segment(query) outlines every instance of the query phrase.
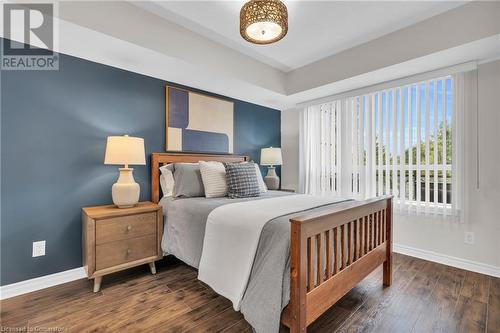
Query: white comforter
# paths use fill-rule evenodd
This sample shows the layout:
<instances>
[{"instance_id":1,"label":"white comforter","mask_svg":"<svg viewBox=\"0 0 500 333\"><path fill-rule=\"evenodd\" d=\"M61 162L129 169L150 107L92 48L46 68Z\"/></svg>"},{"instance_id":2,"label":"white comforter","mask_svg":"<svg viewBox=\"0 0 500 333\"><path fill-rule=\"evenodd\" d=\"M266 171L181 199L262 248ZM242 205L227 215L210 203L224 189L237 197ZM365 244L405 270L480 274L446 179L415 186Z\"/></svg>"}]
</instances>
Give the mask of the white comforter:
<instances>
[{"instance_id":1,"label":"white comforter","mask_svg":"<svg viewBox=\"0 0 500 333\"><path fill-rule=\"evenodd\" d=\"M218 293L232 301L235 310L239 310L240 306L250 275L262 229L267 222L278 217L333 203L339 200L334 198L308 195L294 195L292 196L278 197L253 201L235 203L222 206L215 209L209 214L207 221L202 254L199 269L199 279L207 284Z\"/></svg>"}]
</instances>

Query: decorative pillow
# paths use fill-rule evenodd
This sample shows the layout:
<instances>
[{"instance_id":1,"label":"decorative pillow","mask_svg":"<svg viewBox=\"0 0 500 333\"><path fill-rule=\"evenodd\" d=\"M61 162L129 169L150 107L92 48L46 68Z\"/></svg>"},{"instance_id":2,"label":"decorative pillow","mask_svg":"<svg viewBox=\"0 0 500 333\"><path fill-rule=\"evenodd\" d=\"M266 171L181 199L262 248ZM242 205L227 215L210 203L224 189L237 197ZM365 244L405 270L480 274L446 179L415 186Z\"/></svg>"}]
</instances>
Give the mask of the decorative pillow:
<instances>
[{"instance_id":1,"label":"decorative pillow","mask_svg":"<svg viewBox=\"0 0 500 333\"><path fill-rule=\"evenodd\" d=\"M198 163L175 163L173 175L175 184L173 194L174 198L183 197L200 197L205 196L204 187L203 182L201 176L200 167Z\"/></svg>"},{"instance_id":2,"label":"decorative pillow","mask_svg":"<svg viewBox=\"0 0 500 333\"><path fill-rule=\"evenodd\" d=\"M174 185L175 184L172 171L173 171L173 164L167 164L162 166L159 169L161 173L160 180L160 184L163 195L163 197L173 197Z\"/></svg>"},{"instance_id":3,"label":"decorative pillow","mask_svg":"<svg viewBox=\"0 0 500 333\"><path fill-rule=\"evenodd\" d=\"M254 165L256 163L229 163L225 165L226 171L226 178L228 190L228 196L231 198L237 198L256 197L261 194L257 177L256 169Z\"/></svg>"},{"instance_id":4,"label":"decorative pillow","mask_svg":"<svg viewBox=\"0 0 500 333\"><path fill-rule=\"evenodd\" d=\"M227 194L226 171L223 163L214 161L206 162L201 160L199 163L201 175L204 187L205 195L208 198L221 197L225 197Z\"/></svg>"},{"instance_id":5,"label":"decorative pillow","mask_svg":"<svg viewBox=\"0 0 500 333\"><path fill-rule=\"evenodd\" d=\"M255 166L257 177L259 185L260 193L265 193L269 190L268 189L263 179L262 174L260 170L259 166L257 163L253 163Z\"/></svg>"}]
</instances>

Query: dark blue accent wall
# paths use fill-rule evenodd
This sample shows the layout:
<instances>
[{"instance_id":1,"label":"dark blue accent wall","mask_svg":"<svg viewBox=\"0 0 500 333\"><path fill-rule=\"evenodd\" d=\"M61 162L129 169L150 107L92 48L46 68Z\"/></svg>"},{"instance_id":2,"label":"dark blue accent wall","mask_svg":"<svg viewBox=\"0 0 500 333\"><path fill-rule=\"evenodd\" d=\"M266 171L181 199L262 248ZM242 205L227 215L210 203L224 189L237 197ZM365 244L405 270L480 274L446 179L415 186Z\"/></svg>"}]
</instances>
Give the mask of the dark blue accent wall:
<instances>
[{"instance_id":1,"label":"dark blue accent wall","mask_svg":"<svg viewBox=\"0 0 500 333\"><path fill-rule=\"evenodd\" d=\"M69 56L60 55L59 71L2 71L1 77L1 268L0 284L4 285L82 266L81 233L81 206L111 204L111 186L117 179L117 167L103 165L106 136L127 134L145 138L146 154L163 151L165 142L165 81ZM237 100L233 100L235 104L235 153L250 155L258 163L261 147L280 146L280 111ZM148 157L148 166L135 166L134 175L141 188L141 201L150 199L150 169ZM46 240L46 256L32 258L32 241Z\"/></svg>"}]
</instances>

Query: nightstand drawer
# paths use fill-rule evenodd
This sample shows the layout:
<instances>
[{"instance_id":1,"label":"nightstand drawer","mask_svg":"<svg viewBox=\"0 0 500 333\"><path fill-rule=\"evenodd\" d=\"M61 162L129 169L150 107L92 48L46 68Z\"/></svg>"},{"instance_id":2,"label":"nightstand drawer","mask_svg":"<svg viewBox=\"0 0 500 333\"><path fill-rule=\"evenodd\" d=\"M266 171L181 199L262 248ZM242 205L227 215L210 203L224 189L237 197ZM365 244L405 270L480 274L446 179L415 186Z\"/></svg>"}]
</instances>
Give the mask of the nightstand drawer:
<instances>
[{"instance_id":1,"label":"nightstand drawer","mask_svg":"<svg viewBox=\"0 0 500 333\"><path fill-rule=\"evenodd\" d=\"M157 255L157 244L156 235L149 235L125 240L108 243L96 246L96 270L102 269L145 258Z\"/></svg>"},{"instance_id":2,"label":"nightstand drawer","mask_svg":"<svg viewBox=\"0 0 500 333\"><path fill-rule=\"evenodd\" d=\"M156 274L155 261L162 258L161 243L163 227L162 207L151 202L140 202L136 206L128 208L119 208L113 205L86 207L82 208L82 232L83 254L83 265L89 278L94 280L94 293L99 291L103 277L108 274L136 266L148 264L152 274Z\"/></svg>"},{"instance_id":3,"label":"nightstand drawer","mask_svg":"<svg viewBox=\"0 0 500 333\"><path fill-rule=\"evenodd\" d=\"M155 234L156 230L157 217L157 213L148 213L144 214L139 214L121 217L110 218L96 221L96 244L98 245L119 240L123 240L145 235Z\"/></svg>"}]
</instances>

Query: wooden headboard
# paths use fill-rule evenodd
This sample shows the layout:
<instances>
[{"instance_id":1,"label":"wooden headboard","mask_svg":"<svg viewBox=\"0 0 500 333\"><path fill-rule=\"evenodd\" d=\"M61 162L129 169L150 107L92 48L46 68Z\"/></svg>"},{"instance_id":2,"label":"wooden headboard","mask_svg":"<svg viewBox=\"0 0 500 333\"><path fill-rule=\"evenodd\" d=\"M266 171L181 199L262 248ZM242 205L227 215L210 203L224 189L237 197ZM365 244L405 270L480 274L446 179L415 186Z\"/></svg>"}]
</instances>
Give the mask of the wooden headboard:
<instances>
[{"instance_id":1,"label":"wooden headboard","mask_svg":"<svg viewBox=\"0 0 500 333\"><path fill-rule=\"evenodd\" d=\"M159 169L162 165L172 163L196 163L200 161L238 162L249 161L249 156L222 154L206 154L184 153L151 153L151 199L154 203L158 203L160 199L160 190L161 192L159 181L160 173Z\"/></svg>"}]
</instances>

